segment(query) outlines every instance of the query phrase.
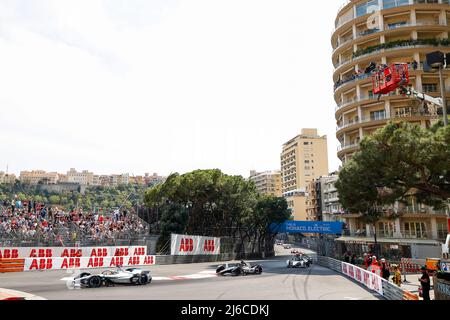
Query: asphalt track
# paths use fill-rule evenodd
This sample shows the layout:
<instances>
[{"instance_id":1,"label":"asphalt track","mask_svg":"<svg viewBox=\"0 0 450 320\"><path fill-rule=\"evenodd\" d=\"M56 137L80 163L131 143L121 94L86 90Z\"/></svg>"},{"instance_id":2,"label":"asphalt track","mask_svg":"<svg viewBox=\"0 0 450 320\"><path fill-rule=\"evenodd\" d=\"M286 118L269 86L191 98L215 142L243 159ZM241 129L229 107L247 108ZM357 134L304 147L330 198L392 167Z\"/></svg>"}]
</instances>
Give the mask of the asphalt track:
<instances>
[{"instance_id":1,"label":"asphalt track","mask_svg":"<svg viewBox=\"0 0 450 320\"><path fill-rule=\"evenodd\" d=\"M378 294L367 290L355 282L329 269L313 264L311 268L299 269L286 269L286 261L290 255L290 251L277 247L277 256L271 259L251 262L262 264L264 272L260 275L251 275L239 277L218 277L213 274L218 263L210 263L158 266L154 266L147 268L155 279L152 283L145 286L120 286L91 289L69 289L61 279L70 275L65 271L52 271L0 274L0 288L16 290L51 300L179 300L377 300L381 298Z\"/></svg>"}]
</instances>

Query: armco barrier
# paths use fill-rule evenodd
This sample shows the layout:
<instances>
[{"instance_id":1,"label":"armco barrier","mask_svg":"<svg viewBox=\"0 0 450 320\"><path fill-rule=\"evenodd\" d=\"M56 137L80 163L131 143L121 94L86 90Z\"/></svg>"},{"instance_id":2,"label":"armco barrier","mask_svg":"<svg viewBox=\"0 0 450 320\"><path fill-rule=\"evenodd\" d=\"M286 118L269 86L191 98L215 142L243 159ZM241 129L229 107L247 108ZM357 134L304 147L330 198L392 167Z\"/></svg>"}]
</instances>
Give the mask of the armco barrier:
<instances>
[{"instance_id":1,"label":"armco barrier","mask_svg":"<svg viewBox=\"0 0 450 320\"><path fill-rule=\"evenodd\" d=\"M381 292L383 297L388 300L419 300L418 296L406 290L401 289L401 288L394 284L389 282L374 274L373 277L379 278L378 281L382 280L381 281L382 288ZM317 256L317 263L322 266L326 267L335 271L339 273L344 274L342 271L344 262L327 257L321 256Z\"/></svg>"}]
</instances>

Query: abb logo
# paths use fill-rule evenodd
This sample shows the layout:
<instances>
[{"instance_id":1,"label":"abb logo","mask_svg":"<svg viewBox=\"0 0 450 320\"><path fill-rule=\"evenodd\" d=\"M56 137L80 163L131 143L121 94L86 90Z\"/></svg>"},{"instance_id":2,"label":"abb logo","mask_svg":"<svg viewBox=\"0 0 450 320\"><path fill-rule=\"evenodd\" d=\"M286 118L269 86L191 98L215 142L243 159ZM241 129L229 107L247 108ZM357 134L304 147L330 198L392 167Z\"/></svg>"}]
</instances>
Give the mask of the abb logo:
<instances>
[{"instance_id":1,"label":"abb logo","mask_svg":"<svg viewBox=\"0 0 450 320\"><path fill-rule=\"evenodd\" d=\"M98 267L102 267L104 266L104 262L103 257L96 257L94 258L90 258L87 266L88 268L90 267L94 268Z\"/></svg>"},{"instance_id":2,"label":"abb logo","mask_svg":"<svg viewBox=\"0 0 450 320\"><path fill-rule=\"evenodd\" d=\"M119 257L113 257L111 258L110 267L115 266L122 266L123 264L124 258L120 256L121 257L117 256Z\"/></svg>"},{"instance_id":3,"label":"abb logo","mask_svg":"<svg viewBox=\"0 0 450 320\"><path fill-rule=\"evenodd\" d=\"M17 249L3 249L5 250L0 249L0 259L15 259L19 257Z\"/></svg>"},{"instance_id":4,"label":"abb logo","mask_svg":"<svg viewBox=\"0 0 450 320\"><path fill-rule=\"evenodd\" d=\"M32 249L30 253L29 257L33 258L37 257L42 258L49 258L53 256L52 251L52 249Z\"/></svg>"},{"instance_id":5,"label":"abb logo","mask_svg":"<svg viewBox=\"0 0 450 320\"><path fill-rule=\"evenodd\" d=\"M154 263L154 256L146 256L144 259L144 263L142 264L147 265L153 265Z\"/></svg>"},{"instance_id":6,"label":"abb logo","mask_svg":"<svg viewBox=\"0 0 450 320\"><path fill-rule=\"evenodd\" d=\"M203 250L206 252L214 252L215 250L215 244L214 240L205 240L204 242L204 246Z\"/></svg>"},{"instance_id":7,"label":"abb logo","mask_svg":"<svg viewBox=\"0 0 450 320\"><path fill-rule=\"evenodd\" d=\"M115 251L114 257L115 256L128 256L128 248L117 248Z\"/></svg>"},{"instance_id":8,"label":"abb logo","mask_svg":"<svg viewBox=\"0 0 450 320\"><path fill-rule=\"evenodd\" d=\"M47 269L48 270L53 268L53 263L52 259L33 259L30 265L29 270L43 270Z\"/></svg>"},{"instance_id":9,"label":"abb logo","mask_svg":"<svg viewBox=\"0 0 450 320\"><path fill-rule=\"evenodd\" d=\"M108 256L108 252L107 248L96 248L92 249L90 256L93 257L95 256L100 257L104 257Z\"/></svg>"},{"instance_id":10,"label":"abb logo","mask_svg":"<svg viewBox=\"0 0 450 320\"><path fill-rule=\"evenodd\" d=\"M132 256L134 257L130 257L128 261L128 265L139 265L140 263L140 257L138 256Z\"/></svg>"},{"instance_id":11,"label":"abb logo","mask_svg":"<svg viewBox=\"0 0 450 320\"><path fill-rule=\"evenodd\" d=\"M63 254L62 252L61 257L82 257L82 250L80 249L64 249Z\"/></svg>"},{"instance_id":12,"label":"abb logo","mask_svg":"<svg viewBox=\"0 0 450 320\"><path fill-rule=\"evenodd\" d=\"M74 268L80 268L80 258L65 258L62 263L61 265L61 269Z\"/></svg>"},{"instance_id":13,"label":"abb logo","mask_svg":"<svg viewBox=\"0 0 450 320\"><path fill-rule=\"evenodd\" d=\"M194 243L192 238L181 238L181 241L179 251L182 252L192 252L194 249Z\"/></svg>"},{"instance_id":14,"label":"abb logo","mask_svg":"<svg viewBox=\"0 0 450 320\"><path fill-rule=\"evenodd\" d=\"M135 248L133 255L145 255L145 247L137 247L139 248Z\"/></svg>"}]
</instances>

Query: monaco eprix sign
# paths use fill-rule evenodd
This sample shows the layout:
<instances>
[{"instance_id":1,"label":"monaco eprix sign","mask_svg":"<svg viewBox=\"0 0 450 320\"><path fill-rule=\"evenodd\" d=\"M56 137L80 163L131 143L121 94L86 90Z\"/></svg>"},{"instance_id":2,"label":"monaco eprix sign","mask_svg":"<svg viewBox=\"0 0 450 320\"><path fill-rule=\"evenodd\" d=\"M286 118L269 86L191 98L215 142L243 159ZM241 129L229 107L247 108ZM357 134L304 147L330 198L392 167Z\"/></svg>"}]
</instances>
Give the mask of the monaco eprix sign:
<instances>
[{"instance_id":1,"label":"monaco eprix sign","mask_svg":"<svg viewBox=\"0 0 450 320\"><path fill-rule=\"evenodd\" d=\"M171 255L220 255L220 238L209 237L199 236L193 236L173 234L171 236Z\"/></svg>"}]
</instances>

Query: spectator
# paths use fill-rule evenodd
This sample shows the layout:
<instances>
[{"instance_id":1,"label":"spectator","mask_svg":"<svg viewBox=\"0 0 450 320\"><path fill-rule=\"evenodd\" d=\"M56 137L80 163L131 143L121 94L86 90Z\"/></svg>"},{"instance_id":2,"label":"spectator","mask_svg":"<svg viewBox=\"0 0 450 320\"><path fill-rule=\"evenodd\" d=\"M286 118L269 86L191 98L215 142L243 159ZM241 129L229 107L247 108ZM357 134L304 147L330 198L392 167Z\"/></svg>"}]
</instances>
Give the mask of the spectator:
<instances>
[{"instance_id":1,"label":"spectator","mask_svg":"<svg viewBox=\"0 0 450 320\"><path fill-rule=\"evenodd\" d=\"M430 279L426 266L422 266L421 268L422 276L419 280L421 285L422 289L423 300L430 300L430 293L429 295L431 285L430 284Z\"/></svg>"},{"instance_id":2,"label":"spectator","mask_svg":"<svg viewBox=\"0 0 450 320\"><path fill-rule=\"evenodd\" d=\"M390 273L389 268L385 259L384 258L380 260L381 262L381 277L388 281L389 281Z\"/></svg>"},{"instance_id":3,"label":"spectator","mask_svg":"<svg viewBox=\"0 0 450 320\"><path fill-rule=\"evenodd\" d=\"M394 265L392 265L394 273L393 280L394 284L395 284L399 287L401 287L401 274L399 268L395 263Z\"/></svg>"},{"instance_id":4,"label":"spectator","mask_svg":"<svg viewBox=\"0 0 450 320\"><path fill-rule=\"evenodd\" d=\"M347 251L344 255L344 262L349 263L350 261L350 257L348 252Z\"/></svg>"},{"instance_id":5,"label":"spectator","mask_svg":"<svg viewBox=\"0 0 450 320\"><path fill-rule=\"evenodd\" d=\"M351 260L351 262L349 262L353 265L356 265L356 260L357 258L356 254L353 254Z\"/></svg>"}]
</instances>

